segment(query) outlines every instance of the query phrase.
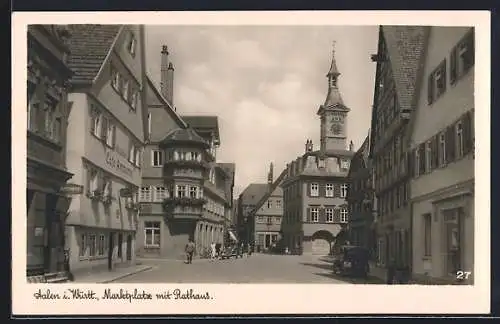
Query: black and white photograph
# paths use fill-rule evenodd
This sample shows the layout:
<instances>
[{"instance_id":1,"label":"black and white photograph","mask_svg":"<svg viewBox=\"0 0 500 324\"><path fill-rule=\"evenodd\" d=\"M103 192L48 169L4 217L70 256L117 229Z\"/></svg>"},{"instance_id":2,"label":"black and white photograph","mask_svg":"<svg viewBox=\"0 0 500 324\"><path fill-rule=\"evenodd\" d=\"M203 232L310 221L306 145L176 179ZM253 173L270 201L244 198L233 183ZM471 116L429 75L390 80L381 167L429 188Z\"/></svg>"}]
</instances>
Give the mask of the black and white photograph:
<instances>
[{"instance_id":1,"label":"black and white photograph","mask_svg":"<svg viewBox=\"0 0 500 324\"><path fill-rule=\"evenodd\" d=\"M478 206L476 188L484 191L489 172L489 139L479 133L488 129L489 100L485 97L479 106L477 95L489 94L489 88L477 91L479 49L490 36L481 37L476 22L457 24L401 23L402 19L369 24L336 23L336 13L330 13L330 20L310 24L270 23L237 24L190 23L163 24L161 19L130 20L130 24L78 19L26 24L26 64L18 69L26 79L26 107L17 123L25 126L26 197L24 230L26 248L13 254L25 260L24 283L43 291L67 285L129 285L133 287L190 284L195 290L198 284L312 284L328 291L376 287L475 287L490 271L477 264L489 249L489 234L479 232L476 209L482 207L481 223L488 225L489 206ZM485 172L478 187L478 158Z\"/></svg>"}]
</instances>

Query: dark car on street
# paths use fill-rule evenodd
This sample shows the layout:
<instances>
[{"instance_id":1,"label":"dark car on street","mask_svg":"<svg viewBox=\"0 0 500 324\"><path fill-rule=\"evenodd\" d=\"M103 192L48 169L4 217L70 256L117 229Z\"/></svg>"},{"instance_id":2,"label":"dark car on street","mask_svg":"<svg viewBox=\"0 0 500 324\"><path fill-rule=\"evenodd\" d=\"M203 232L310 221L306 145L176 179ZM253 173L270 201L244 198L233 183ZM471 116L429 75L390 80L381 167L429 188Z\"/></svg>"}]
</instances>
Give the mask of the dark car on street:
<instances>
[{"instance_id":1,"label":"dark car on street","mask_svg":"<svg viewBox=\"0 0 500 324\"><path fill-rule=\"evenodd\" d=\"M237 245L231 245L233 246L229 246L224 249L221 255L221 259L229 259L233 257L237 259L238 257L242 257L242 252L239 246Z\"/></svg>"},{"instance_id":2,"label":"dark car on street","mask_svg":"<svg viewBox=\"0 0 500 324\"><path fill-rule=\"evenodd\" d=\"M341 246L337 252L333 256L333 272L336 274L348 276L359 277L367 278L370 270L369 267L369 250L363 247L346 245L347 246Z\"/></svg>"}]
</instances>

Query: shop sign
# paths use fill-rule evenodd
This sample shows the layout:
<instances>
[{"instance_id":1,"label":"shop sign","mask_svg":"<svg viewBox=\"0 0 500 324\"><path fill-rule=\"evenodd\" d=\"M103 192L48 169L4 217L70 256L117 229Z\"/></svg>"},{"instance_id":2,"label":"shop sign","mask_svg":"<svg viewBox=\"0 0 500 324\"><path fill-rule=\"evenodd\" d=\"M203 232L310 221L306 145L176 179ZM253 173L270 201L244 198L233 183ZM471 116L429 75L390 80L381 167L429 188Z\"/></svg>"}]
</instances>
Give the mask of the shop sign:
<instances>
[{"instance_id":1,"label":"shop sign","mask_svg":"<svg viewBox=\"0 0 500 324\"><path fill-rule=\"evenodd\" d=\"M107 151L105 161L107 165L116 170L129 176L130 177L132 177L133 173L133 172L132 168L128 166L129 162L127 161L123 161L121 156L112 151Z\"/></svg>"}]
</instances>

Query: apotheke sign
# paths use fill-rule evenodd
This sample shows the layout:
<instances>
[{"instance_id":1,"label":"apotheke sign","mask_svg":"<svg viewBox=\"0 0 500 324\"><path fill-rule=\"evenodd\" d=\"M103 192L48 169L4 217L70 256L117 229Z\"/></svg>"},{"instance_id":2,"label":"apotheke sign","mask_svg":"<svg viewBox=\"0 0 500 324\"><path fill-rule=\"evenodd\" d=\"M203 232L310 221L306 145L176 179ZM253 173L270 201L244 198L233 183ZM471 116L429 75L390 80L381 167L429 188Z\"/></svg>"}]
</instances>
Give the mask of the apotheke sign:
<instances>
[{"instance_id":1,"label":"apotheke sign","mask_svg":"<svg viewBox=\"0 0 500 324\"><path fill-rule=\"evenodd\" d=\"M106 152L106 157L105 161L107 165L108 165L112 168L125 174L131 177L132 177L133 173L132 167L128 166L129 162L127 161L123 161L123 158L119 155L112 151L107 150L109 151Z\"/></svg>"}]
</instances>

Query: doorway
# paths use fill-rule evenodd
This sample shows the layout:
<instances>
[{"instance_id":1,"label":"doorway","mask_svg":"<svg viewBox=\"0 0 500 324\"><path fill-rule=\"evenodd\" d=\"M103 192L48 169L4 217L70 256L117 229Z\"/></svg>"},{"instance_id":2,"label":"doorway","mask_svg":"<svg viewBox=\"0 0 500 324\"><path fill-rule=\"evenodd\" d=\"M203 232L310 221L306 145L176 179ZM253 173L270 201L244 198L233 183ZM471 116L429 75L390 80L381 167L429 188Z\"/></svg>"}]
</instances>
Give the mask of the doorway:
<instances>
[{"instance_id":1,"label":"doorway","mask_svg":"<svg viewBox=\"0 0 500 324\"><path fill-rule=\"evenodd\" d=\"M126 255L127 261L131 261L132 259L132 236L130 233L127 237L126 248Z\"/></svg>"},{"instance_id":2,"label":"doorway","mask_svg":"<svg viewBox=\"0 0 500 324\"><path fill-rule=\"evenodd\" d=\"M109 235L108 261L108 270L112 270L113 268L113 259L114 241L114 234L112 231Z\"/></svg>"}]
</instances>

